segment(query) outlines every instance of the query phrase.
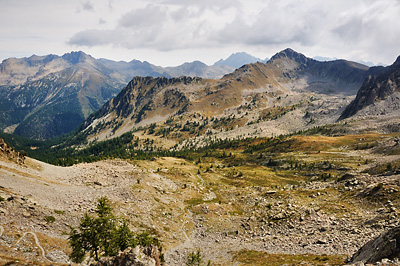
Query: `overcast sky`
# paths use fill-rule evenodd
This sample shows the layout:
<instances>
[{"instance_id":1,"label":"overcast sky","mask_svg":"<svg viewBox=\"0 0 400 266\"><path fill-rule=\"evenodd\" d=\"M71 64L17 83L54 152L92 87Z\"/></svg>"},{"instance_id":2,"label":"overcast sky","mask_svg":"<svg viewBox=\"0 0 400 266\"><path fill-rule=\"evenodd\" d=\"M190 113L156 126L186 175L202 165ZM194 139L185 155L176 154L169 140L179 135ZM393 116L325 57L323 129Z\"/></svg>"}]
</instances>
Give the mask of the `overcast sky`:
<instances>
[{"instance_id":1,"label":"overcast sky","mask_svg":"<svg viewBox=\"0 0 400 266\"><path fill-rule=\"evenodd\" d=\"M289 47L310 57L318 56L376 63L392 64L400 53L400 0L205 0L27 0L0 0L0 60L11 57L27 57L33 54L39 55L54 54L61 55L68 52L81 50L97 58L128 61L135 59L163 66L173 66L197 60L210 64L233 53L243 51L263 59Z\"/></svg>"}]
</instances>

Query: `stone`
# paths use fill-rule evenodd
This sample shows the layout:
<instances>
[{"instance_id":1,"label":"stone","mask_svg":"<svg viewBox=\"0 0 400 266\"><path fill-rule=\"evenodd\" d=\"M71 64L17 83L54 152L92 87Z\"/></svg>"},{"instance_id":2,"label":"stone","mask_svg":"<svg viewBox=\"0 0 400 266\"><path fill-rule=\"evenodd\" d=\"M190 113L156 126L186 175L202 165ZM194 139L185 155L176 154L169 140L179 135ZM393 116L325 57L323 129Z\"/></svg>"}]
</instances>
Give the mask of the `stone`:
<instances>
[{"instance_id":1,"label":"stone","mask_svg":"<svg viewBox=\"0 0 400 266\"><path fill-rule=\"evenodd\" d=\"M95 266L158 266L162 265L161 260L161 255L159 250L157 246L150 245L152 246L144 247L138 246L134 248L128 248L114 257L104 257L100 259L97 263L90 265Z\"/></svg>"},{"instance_id":2,"label":"stone","mask_svg":"<svg viewBox=\"0 0 400 266\"><path fill-rule=\"evenodd\" d=\"M390 259L398 258L400 253L400 245L397 243L400 243L400 227L395 227L383 233L374 239L373 239L368 242L363 246L353 255L349 261L351 263L361 262L366 263L375 263L385 258Z\"/></svg>"},{"instance_id":3,"label":"stone","mask_svg":"<svg viewBox=\"0 0 400 266\"><path fill-rule=\"evenodd\" d=\"M322 239L320 239L316 241L315 244L321 244L319 245L327 244L327 241Z\"/></svg>"},{"instance_id":4,"label":"stone","mask_svg":"<svg viewBox=\"0 0 400 266\"><path fill-rule=\"evenodd\" d=\"M8 216L8 211L6 209L0 208L0 213L6 215L4 216Z\"/></svg>"}]
</instances>

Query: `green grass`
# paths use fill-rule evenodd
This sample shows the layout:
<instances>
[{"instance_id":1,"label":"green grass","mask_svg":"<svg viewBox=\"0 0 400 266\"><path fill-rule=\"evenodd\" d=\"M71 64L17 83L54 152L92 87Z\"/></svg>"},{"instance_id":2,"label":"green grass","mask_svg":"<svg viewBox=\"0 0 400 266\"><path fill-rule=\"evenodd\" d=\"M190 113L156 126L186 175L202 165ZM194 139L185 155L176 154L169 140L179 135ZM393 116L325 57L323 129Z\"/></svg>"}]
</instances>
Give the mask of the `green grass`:
<instances>
[{"instance_id":1,"label":"green grass","mask_svg":"<svg viewBox=\"0 0 400 266\"><path fill-rule=\"evenodd\" d=\"M55 222L55 217L53 216L46 216L45 219L46 222L49 223Z\"/></svg>"}]
</instances>

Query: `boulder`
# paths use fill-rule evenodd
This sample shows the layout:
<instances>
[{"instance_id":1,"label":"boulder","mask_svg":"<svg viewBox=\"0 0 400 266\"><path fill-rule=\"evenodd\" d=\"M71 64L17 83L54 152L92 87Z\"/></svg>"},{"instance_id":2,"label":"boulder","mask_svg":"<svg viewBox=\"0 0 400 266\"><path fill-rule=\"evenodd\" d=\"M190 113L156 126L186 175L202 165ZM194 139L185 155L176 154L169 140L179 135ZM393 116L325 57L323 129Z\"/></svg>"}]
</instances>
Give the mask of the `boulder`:
<instances>
[{"instance_id":1,"label":"boulder","mask_svg":"<svg viewBox=\"0 0 400 266\"><path fill-rule=\"evenodd\" d=\"M163 265L161 261L161 255L159 250L157 246L150 246L144 247L138 246L134 248L128 248L122 252L120 252L117 256L111 257L104 257L100 259L97 263L90 265L93 266L158 266Z\"/></svg>"},{"instance_id":2,"label":"boulder","mask_svg":"<svg viewBox=\"0 0 400 266\"><path fill-rule=\"evenodd\" d=\"M375 263L384 259L392 259L400 257L400 227L396 227L389 230L383 233L376 238L368 242L363 246L353 255L349 261L351 263L361 262L366 263Z\"/></svg>"}]
</instances>

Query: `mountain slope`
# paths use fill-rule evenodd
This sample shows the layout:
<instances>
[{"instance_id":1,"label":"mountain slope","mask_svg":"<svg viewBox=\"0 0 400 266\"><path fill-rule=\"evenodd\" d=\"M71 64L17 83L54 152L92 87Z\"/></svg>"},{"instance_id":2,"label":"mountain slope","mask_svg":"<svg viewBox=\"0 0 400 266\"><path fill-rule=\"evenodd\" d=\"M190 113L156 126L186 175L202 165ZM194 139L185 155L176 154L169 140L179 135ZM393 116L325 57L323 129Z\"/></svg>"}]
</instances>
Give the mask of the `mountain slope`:
<instances>
[{"instance_id":1,"label":"mountain slope","mask_svg":"<svg viewBox=\"0 0 400 266\"><path fill-rule=\"evenodd\" d=\"M367 75L368 67L359 63L343 60L338 60L321 62L307 57L294 51L291 49L286 49L272 57L268 63L276 65L280 68L285 76L290 77L298 77L302 76L306 78L309 86L307 89L317 92L324 93L338 93L338 92L350 95L354 95L360 87L363 81ZM298 66L293 65L291 62L297 62Z\"/></svg>"},{"instance_id":2,"label":"mountain slope","mask_svg":"<svg viewBox=\"0 0 400 266\"><path fill-rule=\"evenodd\" d=\"M130 113L128 117L121 117L119 113L113 113L111 105L107 112L112 115L106 119L110 125L123 125L121 133L137 126L163 121L169 117L197 113L206 117L236 115L241 122L232 124L240 127L258 120L265 120L266 114L271 114L270 108L293 108L301 103L310 121L314 120L313 115L318 118L318 109L311 104L306 108L304 104L313 95L330 95L336 99L329 102L324 111L329 113L329 122L336 115L343 101L338 96L353 96L361 85L368 72L368 67L352 62L341 60L326 62L318 62L290 49L286 49L276 54L265 64L260 62L246 65L218 80L193 78L175 79L168 81L166 77L186 75L208 77L220 76L233 66L221 65L208 66L198 61L187 63L177 67L161 68L148 63L135 60L128 62L116 62L104 59L97 60L81 52L74 52L60 57L52 55L44 57L34 56L30 58L6 60L0 65L0 97L0 107L3 111L0 115L0 128L4 130L32 138L47 139L69 132L78 126L92 113L97 110L108 100L118 93L123 84L132 79L133 75L153 76L154 80L149 79L141 85L142 79L138 78L130 88L134 90L140 87L144 90L137 95L131 92L132 97L119 97L125 99L125 105L134 105L134 108L126 108ZM227 64L243 54L236 54L219 64ZM108 136L114 135L115 131L109 128ZM99 113L92 117L100 119ZM304 126L303 120L298 126ZM25 67L27 73L22 72ZM90 125L93 121L84 124ZM103 109L100 113L105 114Z\"/></svg>"},{"instance_id":3,"label":"mountain slope","mask_svg":"<svg viewBox=\"0 0 400 266\"><path fill-rule=\"evenodd\" d=\"M231 66L227 65L215 65L209 66L199 61L195 61L190 63L185 63L179 66L173 67L165 67L165 73L169 75L162 75L165 77L177 77L184 76L197 77L214 79L216 78L220 78L224 75L233 71L235 68Z\"/></svg>"},{"instance_id":4,"label":"mountain slope","mask_svg":"<svg viewBox=\"0 0 400 266\"><path fill-rule=\"evenodd\" d=\"M34 55L28 58L11 58L3 61L0 65L0 109L4 112L0 113L0 130L21 135L27 137L41 139L46 139L62 135L76 128L93 112L99 109L105 102L118 93L121 87L126 84L135 76L169 77L190 76L198 76L206 78L219 78L235 69L231 66L224 65L218 66L208 66L201 62L197 61L190 63L186 63L180 66L164 68L136 60L129 62L121 61L117 62L105 59L96 59L82 52L73 52L59 56L55 55L39 56Z\"/></svg>"},{"instance_id":5,"label":"mountain slope","mask_svg":"<svg viewBox=\"0 0 400 266\"><path fill-rule=\"evenodd\" d=\"M146 131L146 127L151 126L149 132L153 133L155 127L166 136L165 130L172 132L168 138L174 143L189 139L212 134L221 138L243 136L242 132L257 131L257 127L250 126L256 123L261 131L255 134L286 133L333 121L337 119L348 97L353 97L368 73L368 67L355 63L342 60L329 62L318 62L290 49L286 49L272 57L267 63L256 63L245 65L218 80L185 77L168 79L164 77L153 78L149 77L145 78L135 77L121 92L87 120L82 127L80 134L84 134L89 140L113 138L133 129Z\"/></svg>"},{"instance_id":6,"label":"mountain slope","mask_svg":"<svg viewBox=\"0 0 400 266\"><path fill-rule=\"evenodd\" d=\"M71 66L71 63L64 60L60 57L55 55L39 56L34 55L28 58L10 58L3 61L0 65L0 85L13 85L22 84L28 81L31 81L39 79L49 74L63 70L67 67Z\"/></svg>"},{"instance_id":7,"label":"mountain slope","mask_svg":"<svg viewBox=\"0 0 400 266\"><path fill-rule=\"evenodd\" d=\"M373 115L389 113L400 109L398 102L400 90L400 57L390 66L384 68L382 67L377 67L371 68L371 73L365 81L358 92L356 97L346 109L345 109L340 118L342 119L350 117L365 109L364 111ZM377 108L374 108L375 104Z\"/></svg>"},{"instance_id":8,"label":"mountain slope","mask_svg":"<svg viewBox=\"0 0 400 266\"><path fill-rule=\"evenodd\" d=\"M114 71L99 63L92 57L81 52L75 52L59 57L55 56L40 58L43 60L37 60L35 64L29 63L32 59L18 61L21 66L24 62L32 67L28 69L31 74L35 72L34 76L21 78L13 79L12 68L9 64L3 67L3 76L5 83L12 84L18 82L23 82L19 84L0 86L0 107L2 111L0 115L0 127L14 133L27 137L41 139L47 139L67 133L80 125L88 115L97 110L108 100L119 92L124 80L116 76ZM51 68L52 65L63 66L65 69ZM10 74L5 78L7 73Z\"/></svg>"}]
</instances>

